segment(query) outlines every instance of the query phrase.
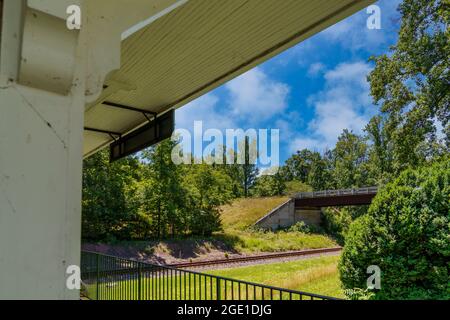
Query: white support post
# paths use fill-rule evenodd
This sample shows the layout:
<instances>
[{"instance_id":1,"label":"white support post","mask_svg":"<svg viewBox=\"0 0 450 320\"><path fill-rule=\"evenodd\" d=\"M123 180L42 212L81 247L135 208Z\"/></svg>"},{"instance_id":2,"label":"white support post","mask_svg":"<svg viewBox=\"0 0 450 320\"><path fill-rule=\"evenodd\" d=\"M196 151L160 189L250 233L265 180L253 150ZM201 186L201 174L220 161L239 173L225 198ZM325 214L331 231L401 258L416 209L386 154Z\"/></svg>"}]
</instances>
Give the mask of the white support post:
<instances>
[{"instance_id":1,"label":"white support post","mask_svg":"<svg viewBox=\"0 0 450 320\"><path fill-rule=\"evenodd\" d=\"M1 53L0 58L0 299L79 299L79 291L69 289L66 285L66 270L68 265L79 265L80 255L82 146L85 99L84 75L86 46L79 31L71 32L66 28L64 20L26 6L27 2L6 0L3 8ZM57 59L63 52L67 55L62 59Z\"/></svg>"},{"instance_id":2,"label":"white support post","mask_svg":"<svg viewBox=\"0 0 450 320\"><path fill-rule=\"evenodd\" d=\"M100 95L105 77L112 71L120 67L121 34L125 32L131 33L139 28L133 26L147 19L151 21L183 4L187 0L91 0L3 0L0 61L0 299L79 299L79 290L74 290L66 286L68 265L80 265L82 158L84 115L85 107ZM68 5L79 5L82 17L81 30L68 30L66 23Z\"/></svg>"},{"instance_id":3,"label":"white support post","mask_svg":"<svg viewBox=\"0 0 450 320\"><path fill-rule=\"evenodd\" d=\"M79 299L78 290L69 290L65 285L67 276L66 269L68 265L79 265L80 247L82 144L84 101L78 97L67 98L16 85L0 89L0 290L0 299Z\"/></svg>"}]
</instances>

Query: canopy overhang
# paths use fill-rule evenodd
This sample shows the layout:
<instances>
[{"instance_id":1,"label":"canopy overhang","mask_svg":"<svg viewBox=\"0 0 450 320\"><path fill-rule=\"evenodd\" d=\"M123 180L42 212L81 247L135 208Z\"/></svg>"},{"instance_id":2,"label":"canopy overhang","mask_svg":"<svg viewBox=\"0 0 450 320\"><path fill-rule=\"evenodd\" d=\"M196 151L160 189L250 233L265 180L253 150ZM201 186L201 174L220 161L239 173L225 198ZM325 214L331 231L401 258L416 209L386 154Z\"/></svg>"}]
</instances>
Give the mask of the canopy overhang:
<instances>
[{"instance_id":1,"label":"canopy overhang","mask_svg":"<svg viewBox=\"0 0 450 320\"><path fill-rule=\"evenodd\" d=\"M99 129L100 131L85 130L83 155L87 157L115 141L114 137L101 131L124 134L129 133L148 122L145 114L132 109L112 107L111 103L125 106L161 115L170 110L180 107L256 66L371 4L374 0L190 0L123 40L121 52L121 68L109 76L98 100L86 106L85 115L85 127Z\"/></svg>"}]
</instances>

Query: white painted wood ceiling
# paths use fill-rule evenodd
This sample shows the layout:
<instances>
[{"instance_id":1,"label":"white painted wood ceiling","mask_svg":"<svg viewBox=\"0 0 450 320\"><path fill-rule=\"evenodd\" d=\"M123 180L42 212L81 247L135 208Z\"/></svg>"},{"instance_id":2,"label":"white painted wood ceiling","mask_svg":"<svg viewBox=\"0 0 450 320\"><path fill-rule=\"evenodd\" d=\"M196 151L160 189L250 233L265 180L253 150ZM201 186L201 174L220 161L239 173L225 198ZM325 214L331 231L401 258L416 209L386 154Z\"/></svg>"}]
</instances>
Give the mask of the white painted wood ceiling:
<instances>
[{"instance_id":1,"label":"white painted wood ceiling","mask_svg":"<svg viewBox=\"0 0 450 320\"><path fill-rule=\"evenodd\" d=\"M109 107L101 104L105 100L155 112L162 113L172 108L178 108L300 42L371 4L373 0L189 0L187 3L132 35L123 41L122 48L121 69L111 75L99 100L85 109L85 126L117 132L126 133L144 124L147 120L141 113ZM84 131L84 155L87 156L110 144L114 140L106 134Z\"/></svg>"}]
</instances>

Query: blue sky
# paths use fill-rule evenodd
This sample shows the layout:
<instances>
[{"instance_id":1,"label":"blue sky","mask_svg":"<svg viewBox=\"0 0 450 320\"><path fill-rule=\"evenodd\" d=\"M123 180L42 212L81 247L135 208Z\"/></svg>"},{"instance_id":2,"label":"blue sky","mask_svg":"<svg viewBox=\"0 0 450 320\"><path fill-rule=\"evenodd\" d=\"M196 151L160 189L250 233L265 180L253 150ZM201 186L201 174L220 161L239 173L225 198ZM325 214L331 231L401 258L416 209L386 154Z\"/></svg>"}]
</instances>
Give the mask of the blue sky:
<instances>
[{"instance_id":1,"label":"blue sky","mask_svg":"<svg viewBox=\"0 0 450 320\"><path fill-rule=\"evenodd\" d=\"M192 129L194 120L202 120L204 129L215 128L223 130L228 128L257 129L263 128L280 130L280 160L283 162L298 149L307 148L321 152L327 148L332 148L343 129L347 128L360 134L370 118L378 112L378 108L373 105L366 77L373 68L373 64L368 61L371 56L387 53L390 46L395 44L400 23L400 15L396 10L401 0L381 0L376 3L381 9L381 30L369 30L366 25L369 14L363 10L320 33L183 107L176 112L176 128Z\"/></svg>"}]
</instances>

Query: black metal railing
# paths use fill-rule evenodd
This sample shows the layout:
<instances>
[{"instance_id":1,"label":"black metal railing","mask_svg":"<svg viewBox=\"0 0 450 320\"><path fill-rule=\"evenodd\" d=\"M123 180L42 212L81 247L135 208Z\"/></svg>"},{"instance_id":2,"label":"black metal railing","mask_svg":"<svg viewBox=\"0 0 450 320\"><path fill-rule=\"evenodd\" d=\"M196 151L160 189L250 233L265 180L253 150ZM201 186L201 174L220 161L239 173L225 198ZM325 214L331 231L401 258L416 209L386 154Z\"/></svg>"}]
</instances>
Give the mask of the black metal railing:
<instances>
[{"instance_id":1,"label":"black metal railing","mask_svg":"<svg viewBox=\"0 0 450 320\"><path fill-rule=\"evenodd\" d=\"M368 187L348 189L331 190L327 190L310 192L302 192L294 194L294 198L298 199L311 198L329 197L340 196L360 195L371 194L377 194L378 190L377 185L372 187Z\"/></svg>"},{"instance_id":2,"label":"black metal railing","mask_svg":"<svg viewBox=\"0 0 450 320\"><path fill-rule=\"evenodd\" d=\"M305 300L338 300L335 298L298 291L280 288L207 274L193 271L145 263L97 253L82 251L81 256L81 274L83 285L82 294L91 299L100 300Z\"/></svg>"}]
</instances>

